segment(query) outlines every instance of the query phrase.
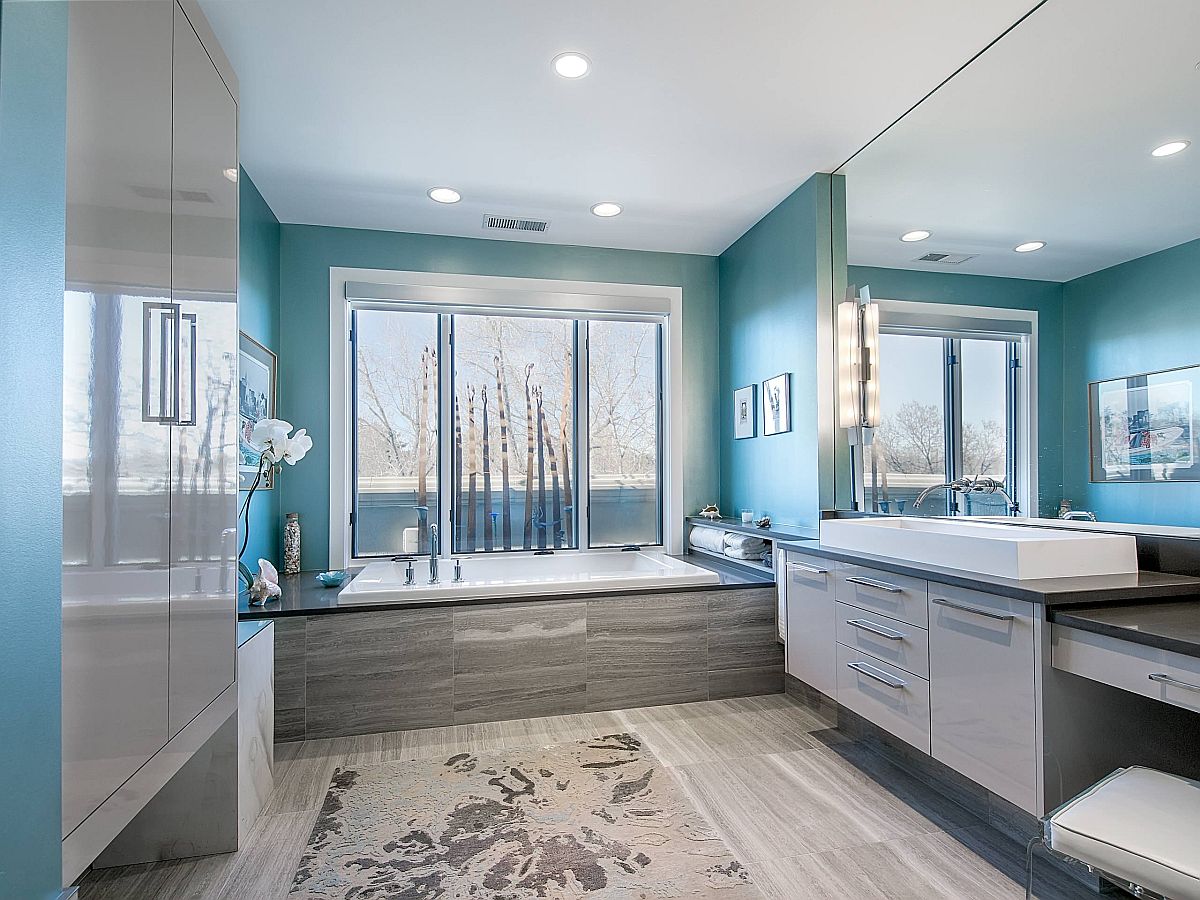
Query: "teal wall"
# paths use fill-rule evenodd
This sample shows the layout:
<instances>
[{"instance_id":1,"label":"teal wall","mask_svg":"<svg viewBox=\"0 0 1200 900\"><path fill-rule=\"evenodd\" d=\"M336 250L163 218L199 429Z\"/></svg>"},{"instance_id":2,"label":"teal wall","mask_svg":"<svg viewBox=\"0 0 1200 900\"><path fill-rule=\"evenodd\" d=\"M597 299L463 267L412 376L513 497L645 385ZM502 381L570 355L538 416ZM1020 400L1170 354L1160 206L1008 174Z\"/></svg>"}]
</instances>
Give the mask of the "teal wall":
<instances>
[{"instance_id":1,"label":"teal wall","mask_svg":"<svg viewBox=\"0 0 1200 900\"><path fill-rule=\"evenodd\" d=\"M712 400L717 390L717 259L705 256L593 248L283 224L281 246L280 415L313 436L314 448L303 461L280 476L282 510L300 512L303 568L323 568L328 564L329 470L329 270L332 266L679 286L683 289L684 445L684 511L693 511L717 495L717 429Z\"/></svg>"},{"instance_id":2,"label":"teal wall","mask_svg":"<svg viewBox=\"0 0 1200 900\"><path fill-rule=\"evenodd\" d=\"M1063 491L1063 390L1062 361L1064 326L1063 287L1061 283L1010 278L857 266L849 266L848 281L860 287L869 285L872 298L977 306L1001 309L1035 310L1038 314L1038 421L1039 443L1038 457L1039 507L1042 514L1056 514Z\"/></svg>"},{"instance_id":3,"label":"teal wall","mask_svg":"<svg viewBox=\"0 0 1200 900\"><path fill-rule=\"evenodd\" d=\"M0 385L0 492L6 506L0 521L0 553L21 575L21 586L0 595L0 770L4 775L3 800L0 804L0 897L33 900L57 896L61 885L61 751L60 716L62 513L61 503L66 73L67 13L65 2L21 3L0 2Z\"/></svg>"},{"instance_id":4,"label":"teal wall","mask_svg":"<svg viewBox=\"0 0 1200 900\"><path fill-rule=\"evenodd\" d=\"M1078 509L1089 509L1106 521L1200 526L1200 482L1182 482L1170 484L1089 484L1088 402L1087 383L1169 368L1200 365L1200 239L1088 275L1064 285L1064 314L1065 338L1063 358L1065 393L1065 492Z\"/></svg>"},{"instance_id":5,"label":"teal wall","mask_svg":"<svg viewBox=\"0 0 1200 900\"><path fill-rule=\"evenodd\" d=\"M781 523L816 525L822 504L821 478L827 476L819 462L817 356L819 312L823 303L832 303L833 279L831 249L833 176L819 174L812 176L719 256L719 388L710 401L717 407L720 423L721 510L729 516L746 507ZM785 372L791 373L791 432L768 436L763 435L762 381ZM732 397L734 389L756 383L758 437L738 440L733 437Z\"/></svg>"},{"instance_id":6,"label":"teal wall","mask_svg":"<svg viewBox=\"0 0 1200 900\"><path fill-rule=\"evenodd\" d=\"M257 189L249 175L242 168L239 175L239 329L278 355L280 348L280 223ZM250 511L250 537L243 560L252 570L257 570L257 559L264 557L282 566L280 490L255 492ZM239 519L239 548L244 526ZM239 496L239 508L246 495L242 492Z\"/></svg>"}]
</instances>

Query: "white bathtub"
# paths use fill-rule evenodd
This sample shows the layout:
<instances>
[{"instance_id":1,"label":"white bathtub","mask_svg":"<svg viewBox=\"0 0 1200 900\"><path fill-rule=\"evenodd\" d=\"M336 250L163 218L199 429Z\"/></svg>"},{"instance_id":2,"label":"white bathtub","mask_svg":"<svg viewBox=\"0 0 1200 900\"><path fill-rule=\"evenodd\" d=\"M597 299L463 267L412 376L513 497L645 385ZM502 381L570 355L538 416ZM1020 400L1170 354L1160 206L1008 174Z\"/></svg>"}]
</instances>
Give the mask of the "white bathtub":
<instances>
[{"instance_id":1,"label":"white bathtub","mask_svg":"<svg viewBox=\"0 0 1200 900\"><path fill-rule=\"evenodd\" d=\"M418 558L414 561L415 583L409 587L404 584L406 564L399 562L377 562L368 564L338 595L339 605L546 595L555 594L589 594L633 590L717 584L721 580L718 574L656 551L605 551L584 553L562 552L545 556L517 555L478 555L461 557L463 581L453 582L454 564L445 558L439 561L439 584L428 585L429 565L427 559Z\"/></svg>"}]
</instances>

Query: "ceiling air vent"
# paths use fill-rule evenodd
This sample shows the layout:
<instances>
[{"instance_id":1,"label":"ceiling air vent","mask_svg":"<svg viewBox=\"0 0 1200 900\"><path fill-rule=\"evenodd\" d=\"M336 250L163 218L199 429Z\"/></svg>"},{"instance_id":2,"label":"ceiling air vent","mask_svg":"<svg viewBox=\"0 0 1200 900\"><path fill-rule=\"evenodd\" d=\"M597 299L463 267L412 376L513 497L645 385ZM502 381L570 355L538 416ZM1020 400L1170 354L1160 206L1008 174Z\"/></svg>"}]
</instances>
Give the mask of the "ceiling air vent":
<instances>
[{"instance_id":1,"label":"ceiling air vent","mask_svg":"<svg viewBox=\"0 0 1200 900\"><path fill-rule=\"evenodd\" d=\"M488 229L493 229L541 233L547 231L550 223L548 221L496 215L489 214L484 217L483 228Z\"/></svg>"},{"instance_id":2,"label":"ceiling air vent","mask_svg":"<svg viewBox=\"0 0 1200 900\"><path fill-rule=\"evenodd\" d=\"M934 252L930 252L919 257L914 261L937 263L945 265L958 265L976 257L979 254L963 254Z\"/></svg>"}]
</instances>

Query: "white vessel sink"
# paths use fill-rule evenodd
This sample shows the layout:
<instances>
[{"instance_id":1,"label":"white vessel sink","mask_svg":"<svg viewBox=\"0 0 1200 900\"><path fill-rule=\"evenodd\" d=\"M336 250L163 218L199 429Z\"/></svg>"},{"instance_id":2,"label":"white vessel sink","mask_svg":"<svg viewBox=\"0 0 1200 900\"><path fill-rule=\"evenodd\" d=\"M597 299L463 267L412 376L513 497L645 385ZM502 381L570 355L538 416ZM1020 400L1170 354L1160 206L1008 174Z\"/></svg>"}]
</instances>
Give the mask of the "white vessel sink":
<instances>
[{"instance_id":1,"label":"white vessel sink","mask_svg":"<svg viewBox=\"0 0 1200 900\"><path fill-rule=\"evenodd\" d=\"M1138 570L1135 537L1128 535L1099 534L971 520L952 520L916 517L884 517L874 518L825 520L820 525L820 544L827 549L856 552L1019 580L1058 577L1135 574Z\"/></svg>"}]
</instances>

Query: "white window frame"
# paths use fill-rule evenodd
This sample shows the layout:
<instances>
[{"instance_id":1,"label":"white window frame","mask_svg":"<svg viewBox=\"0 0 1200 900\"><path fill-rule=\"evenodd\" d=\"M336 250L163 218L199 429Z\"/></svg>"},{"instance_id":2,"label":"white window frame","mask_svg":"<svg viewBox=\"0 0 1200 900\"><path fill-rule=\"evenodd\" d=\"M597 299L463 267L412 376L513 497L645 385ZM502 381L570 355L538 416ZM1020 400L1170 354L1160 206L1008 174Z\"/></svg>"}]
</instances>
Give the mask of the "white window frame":
<instances>
[{"instance_id":1,"label":"white window frame","mask_svg":"<svg viewBox=\"0 0 1200 900\"><path fill-rule=\"evenodd\" d=\"M1018 366L1014 385L1017 396L1017 411L1015 424L1017 487L1016 499L1022 517L1037 517L1040 497L1038 479L1038 314L1036 310L1014 309L899 300L879 299L881 325L902 321L907 327L924 322L932 331L957 332L966 339L972 331L982 334L1002 335L1018 344ZM853 474L858 507L865 510L864 484L856 464Z\"/></svg>"},{"instance_id":2,"label":"white window frame","mask_svg":"<svg viewBox=\"0 0 1200 900\"><path fill-rule=\"evenodd\" d=\"M330 489L329 550L331 567L357 566L378 560L352 557L350 518L353 504L352 357L350 337L352 307L392 308L441 313L494 311L498 314L553 314L584 319L615 318L652 321L662 324L663 426L661 437L662 457L663 549L670 554L683 553L683 336L682 287L479 275L465 275L344 267L330 267ZM612 548L588 548L587 516L589 485L586 452L576 452L577 482L580 486L578 549L555 551L561 553L612 552ZM587 447L586 372L577 367L576 447ZM440 542L440 556L453 556L450 522L450 505L439 498L439 532L448 538ZM451 366L439 366L439 385L443 420L447 405L452 403ZM443 473L452 472L451 441L440 441L439 467ZM440 359L450 359L449 335L441 337Z\"/></svg>"}]
</instances>

